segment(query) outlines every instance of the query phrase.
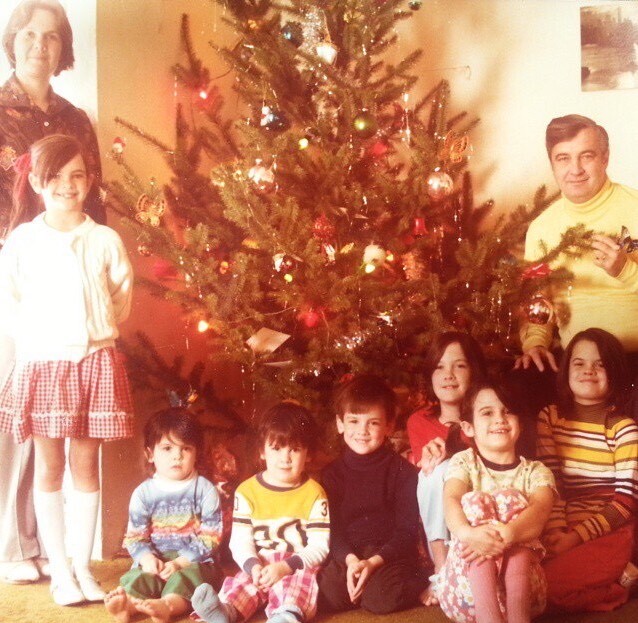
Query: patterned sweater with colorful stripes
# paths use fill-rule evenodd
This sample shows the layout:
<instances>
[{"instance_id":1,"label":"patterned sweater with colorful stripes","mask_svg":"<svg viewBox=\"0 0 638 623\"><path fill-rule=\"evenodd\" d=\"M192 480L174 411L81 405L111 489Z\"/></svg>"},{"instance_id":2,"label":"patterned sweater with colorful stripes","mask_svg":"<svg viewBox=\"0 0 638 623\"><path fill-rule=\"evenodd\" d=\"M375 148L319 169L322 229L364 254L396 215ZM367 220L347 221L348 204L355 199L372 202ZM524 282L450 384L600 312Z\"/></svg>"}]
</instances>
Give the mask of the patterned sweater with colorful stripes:
<instances>
[{"instance_id":1,"label":"patterned sweater with colorful stripes","mask_svg":"<svg viewBox=\"0 0 638 623\"><path fill-rule=\"evenodd\" d=\"M124 541L124 545L134 561L134 566L139 565L141 557L150 552L159 557L168 552L177 552L178 556L184 556L192 562L210 562L221 540L222 534L222 514L219 496L214 485L201 475L185 481L169 481L155 477L147 479L135 489L130 501L128 526Z\"/></svg>"},{"instance_id":2,"label":"patterned sweater with colorful stripes","mask_svg":"<svg viewBox=\"0 0 638 623\"><path fill-rule=\"evenodd\" d=\"M545 530L559 529L573 529L584 542L600 537L613 531L635 518L638 508L638 426L631 418L612 412L601 404L587 406L576 405L568 417L561 416L555 406L546 407L539 415L537 429L537 458L550 468L554 474L560 498L555 504Z\"/></svg>"},{"instance_id":3,"label":"patterned sweater with colorful stripes","mask_svg":"<svg viewBox=\"0 0 638 623\"><path fill-rule=\"evenodd\" d=\"M327 557L329 546L330 523L327 496L320 484L309 478L298 486L290 488L275 487L266 483L260 473L239 484L236 491L230 547L234 560L248 574L254 565L263 562L276 552L290 555L285 559L293 570L317 567L322 564Z\"/></svg>"}]
</instances>

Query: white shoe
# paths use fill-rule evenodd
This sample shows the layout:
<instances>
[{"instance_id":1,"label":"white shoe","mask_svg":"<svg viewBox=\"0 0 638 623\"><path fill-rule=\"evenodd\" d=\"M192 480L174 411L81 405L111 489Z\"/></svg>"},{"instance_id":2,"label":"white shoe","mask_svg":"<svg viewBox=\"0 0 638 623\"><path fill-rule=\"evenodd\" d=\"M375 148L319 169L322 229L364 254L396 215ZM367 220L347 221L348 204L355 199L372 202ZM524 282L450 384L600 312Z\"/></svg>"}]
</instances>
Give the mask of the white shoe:
<instances>
[{"instance_id":1,"label":"white shoe","mask_svg":"<svg viewBox=\"0 0 638 623\"><path fill-rule=\"evenodd\" d=\"M50 566L48 558L38 558L34 560L41 576L45 578L50 578Z\"/></svg>"},{"instance_id":2,"label":"white shoe","mask_svg":"<svg viewBox=\"0 0 638 623\"><path fill-rule=\"evenodd\" d=\"M28 584L36 582L40 579L40 574L32 559L28 559L23 561L3 563L0 564L0 581L11 584Z\"/></svg>"},{"instance_id":3,"label":"white shoe","mask_svg":"<svg viewBox=\"0 0 638 623\"><path fill-rule=\"evenodd\" d=\"M106 596L106 592L101 587L99 583L88 570L79 574L76 571L76 577L77 581L86 601L91 602L102 602Z\"/></svg>"},{"instance_id":4,"label":"white shoe","mask_svg":"<svg viewBox=\"0 0 638 623\"><path fill-rule=\"evenodd\" d=\"M55 603L61 606L67 606L82 603L85 601L85 597L83 593L73 577L69 575L68 577L52 579L50 590Z\"/></svg>"}]
</instances>

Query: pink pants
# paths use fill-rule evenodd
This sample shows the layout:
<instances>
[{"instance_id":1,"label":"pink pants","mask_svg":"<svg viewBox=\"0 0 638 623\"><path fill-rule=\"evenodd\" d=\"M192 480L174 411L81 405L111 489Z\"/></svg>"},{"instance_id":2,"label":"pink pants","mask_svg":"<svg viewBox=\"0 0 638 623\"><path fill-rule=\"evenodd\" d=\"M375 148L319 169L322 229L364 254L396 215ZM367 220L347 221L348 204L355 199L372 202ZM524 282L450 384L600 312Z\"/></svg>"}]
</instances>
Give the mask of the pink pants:
<instances>
[{"instance_id":1,"label":"pink pants","mask_svg":"<svg viewBox=\"0 0 638 623\"><path fill-rule=\"evenodd\" d=\"M462 544L453 537L446 562L434 587L442 610L448 617L457 623L475 623L476 619L474 604L474 600L467 575L469 566L462 558ZM504 489L490 494L482 492L468 492L462 498L461 502L465 515L472 526L488 523L507 523L517 517L528 505L527 499L520 491L513 489ZM535 617L544 611L546 603L547 585L540 563L540 555L532 557L532 564L530 568L531 592L532 596L531 613ZM498 590L499 601L502 612L505 613L505 605L504 586L500 584ZM533 549L536 544L529 544Z\"/></svg>"}]
</instances>

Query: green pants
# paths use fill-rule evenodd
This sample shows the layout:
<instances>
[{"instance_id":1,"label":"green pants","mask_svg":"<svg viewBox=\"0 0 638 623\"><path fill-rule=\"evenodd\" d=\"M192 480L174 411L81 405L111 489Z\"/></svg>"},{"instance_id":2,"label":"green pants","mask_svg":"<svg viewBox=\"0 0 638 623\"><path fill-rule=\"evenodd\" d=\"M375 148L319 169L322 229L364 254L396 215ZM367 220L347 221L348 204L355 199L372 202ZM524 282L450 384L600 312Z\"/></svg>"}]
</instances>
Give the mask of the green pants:
<instances>
[{"instance_id":1,"label":"green pants","mask_svg":"<svg viewBox=\"0 0 638 623\"><path fill-rule=\"evenodd\" d=\"M120 578L120 584L129 595L142 599L156 599L173 593L189 601L196 587L203 583L209 583L218 588L221 580L221 573L213 562L205 563L192 563L188 566L174 573L165 581L157 575L145 572L139 567L134 567ZM162 555L162 560L166 562L177 558L177 552L169 552Z\"/></svg>"}]
</instances>

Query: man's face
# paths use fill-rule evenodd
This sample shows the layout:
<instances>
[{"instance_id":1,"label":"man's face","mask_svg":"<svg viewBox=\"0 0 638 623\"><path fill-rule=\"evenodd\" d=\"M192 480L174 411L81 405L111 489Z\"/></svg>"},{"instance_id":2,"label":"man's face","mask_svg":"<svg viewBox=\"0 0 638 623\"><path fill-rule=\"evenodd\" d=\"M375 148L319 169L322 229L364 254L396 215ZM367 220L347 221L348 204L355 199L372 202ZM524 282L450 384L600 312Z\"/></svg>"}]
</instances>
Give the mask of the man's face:
<instances>
[{"instance_id":1,"label":"man's face","mask_svg":"<svg viewBox=\"0 0 638 623\"><path fill-rule=\"evenodd\" d=\"M606 171L609 153L605 148L602 138L597 129L588 127L583 129L572 139L558 143L551 149L550 160L554 176L564 196L570 201L578 204L587 202L599 192L607 178Z\"/></svg>"}]
</instances>

